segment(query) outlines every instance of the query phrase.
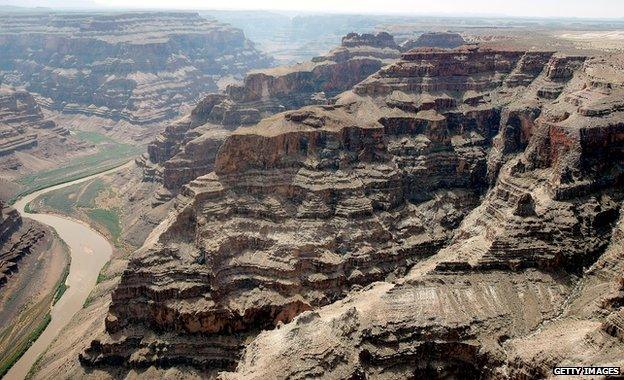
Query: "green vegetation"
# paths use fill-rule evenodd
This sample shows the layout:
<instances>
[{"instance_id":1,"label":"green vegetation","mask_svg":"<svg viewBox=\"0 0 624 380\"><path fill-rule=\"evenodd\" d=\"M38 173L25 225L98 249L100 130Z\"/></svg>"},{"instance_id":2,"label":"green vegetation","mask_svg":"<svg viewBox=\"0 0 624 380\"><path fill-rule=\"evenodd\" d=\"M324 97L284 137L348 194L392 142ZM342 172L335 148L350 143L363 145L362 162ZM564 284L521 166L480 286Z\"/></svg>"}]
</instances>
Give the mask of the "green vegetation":
<instances>
[{"instance_id":1,"label":"green vegetation","mask_svg":"<svg viewBox=\"0 0 624 380\"><path fill-rule=\"evenodd\" d=\"M37 202L41 204L65 214L72 214L75 208L95 208L95 200L99 194L107 189L104 181L99 178L87 183L86 187L81 183L69 186L64 188L49 192L37 198ZM28 203L28 211L33 211Z\"/></svg>"},{"instance_id":2,"label":"green vegetation","mask_svg":"<svg viewBox=\"0 0 624 380\"><path fill-rule=\"evenodd\" d=\"M72 160L69 164L50 170L38 172L21 178L18 182L25 186L25 190L11 199L8 203L12 203L21 196L25 195L44 188L78 179L111 169L120 165L128 161L128 159L141 153L144 148L128 144L120 143L104 135L94 132L77 131L74 136L84 141L97 145L99 151L91 155L79 157Z\"/></svg>"},{"instance_id":3,"label":"green vegetation","mask_svg":"<svg viewBox=\"0 0 624 380\"><path fill-rule=\"evenodd\" d=\"M94 221L102 225L107 229L114 240L117 241L121 233L121 226L119 221L119 217L116 211L98 208L97 209L88 210L88 216Z\"/></svg>"},{"instance_id":4,"label":"green vegetation","mask_svg":"<svg viewBox=\"0 0 624 380\"><path fill-rule=\"evenodd\" d=\"M60 299L69 287L66 283L67 276L69 275L69 266L67 266L64 271L60 279L55 288L54 298L53 301L53 306Z\"/></svg>"},{"instance_id":5,"label":"green vegetation","mask_svg":"<svg viewBox=\"0 0 624 380\"><path fill-rule=\"evenodd\" d=\"M40 354L25 377L25 380L29 380L33 378L35 373L36 373L41 363L41 361L44 355L44 353Z\"/></svg>"},{"instance_id":6,"label":"green vegetation","mask_svg":"<svg viewBox=\"0 0 624 380\"><path fill-rule=\"evenodd\" d=\"M98 284L109 279L110 278L103 273L108 269L108 268L110 265L110 261L108 261L102 268L99 273L97 279L96 284Z\"/></svg>"},{"instance_id":7,"label":"green vegetation","mask_svg":"<svg viewBox=\"0 0 624 380\"><path fill-rule=\"evenodd\" d=\"M74 201L71 198L73 193L74 193L80 189L80 184L74 185L46 193L35 200L35 205L40 202L45 205L58 211L62 213L67 214L71 213L73 210Z\"/></svg>"},{"instance_id":8,"label":"green vegetation","mask_svg":"<svg viewBox=\"0 0 624 380\"><path fill-rule=\"evenodd\" d=\"M31 203L27 203L24 207L24 211L27 213L34 213L34 212L31 207L30 204Z\"/></svg>"},{"instance_id":9,"label":"green vegetation","mask_svg":"<svg viewBox=\"0 0 624 380\"><path fill-rule=\"evenodd\" d=\"M101 283L114 277L115 276L107 276L105 273L108 269L112 261L108 261L102 268L99 273L96 281L96 285ZM97 287L94 287L91 292L88 296L83 304L83 308L85 308L91 305L93 301L97 298L94 294L95 291Z\"/></svg>"},{"instance_id":10,"label":"green vegetation","mask_svg":"<svg viewBox=\"0 0 624 380\"><path fill-rule=\"evenodd\" d=\"M33 343L41 334L45 329L50 322L51 321L51 317L50 313L47 313L44 318L42 322L30 333L27 339L22 342L15 351L0 363L0 377L4 376L9 370L19 359L28 349Z\"/></svg>"},{"instance_id":11,"label":"green vegetation","mask_svg":"<svg viewBox=\"0 0 624 380\"><path fill-rule=\"evenodd\" d=\"M105 135L96 132L80 131L75 131L75 137L82 140L95 144L110 143L114 144L118 144L116 141Z\"/></svg>"},{"instance_id":12,"label":"green vegetation","mask_svg":"<svg viewBox=\"0 0 624 380\"><path fill-rule=\"evenodd\" d=\"M30 188L15 195L6 202L11 205L15 203L17 199L24 196L45 188L73 181L87 177L113 169L123 165L128 162L127 158L125 161L121 161L109 166L105 166L100 168L96 170L84 172L75 176L70 177L66 179L61 180L52 182L49 184ZM32 208L28 208L29 212L33 212Z\"/></svg>"},{"instance_id":13,"label":"green vegetation","mask_svg":"<svg viewBox=\"0 0 624 380\"><path fill-rule=\"evenodd\" d=\"M121 234L121 230L120 217L117 209L111 209L99 208L96 203L96 199L101 194L110 191L108 184L99 177L89 182L77 184L53 191L45 194L37 198L34 204L41 205L59 212L63 214L76 216L76 211L83 211L86 215L94 224L104 228L115 243L117 242Z\"/></svg>"},{"instance_id":14,"label":"green vegetation","mask_svg":"<svg viewBox=\"0 0 624 380\"><path fill-rule=\"evenodd\" d=\"M62 245L63 249L68 261L60 277L55 286L54 295L52 303L54 305L62 296L69 287L66 285L66 281L69 274L71 259L70 249L66 242L62 239L60 237L56 231L53 231L54 235L61 246Z\"/></svg>"},{"instance_id":15,"label":"green vegetation","mask_svg":"<svg viewBox=\"0 0 624 380\"><path fill-rule=\"evenodd\" d=\"M99 194L105 190L106 188L104 181L98 178L90 182L82 192L78 198L75 203L76 207L87 208L91 208L95 207L95 200Z\"/></svg>"},{"instance_id":16,"label":"green vegetation","mask_svg":"<svg viewBox=\"0 0 624 380\"><path fill-rule=\"evenodd\" d=\"M28 187L30 191L33 191L61 183L70 181L94 174L101 171L109 169L127 161L128 158L133 156L141 152L139 148L123 144L108 147L93 155L78 158L68 165L47 171L40 172L23 177L19 182Z\"/></svg>"},{"instance_id":17,"label":"green vegetation","mask_svg":"<svg viewBox=\"0 0 624 380\"><path fill-rule=\"evenodd\" d=\"M50 302L56 303L68 287L64 284L69 273L70 263L70 249L54 230L54 234L62 246L68 259L67 263L53 290L37 303L19 315L12 326L9 326L0 333L0 341L5 348L12 334L16 334L14 328L27 330L29 327L33 327L29 334L26 330L17 336L20 338L9 345L10 349L5 352L6 356L0 358L0 378L7 372L39 337L51 320L50 309ZM48 250L53 246L51 241Z\"/></svg>"}]
</instances>

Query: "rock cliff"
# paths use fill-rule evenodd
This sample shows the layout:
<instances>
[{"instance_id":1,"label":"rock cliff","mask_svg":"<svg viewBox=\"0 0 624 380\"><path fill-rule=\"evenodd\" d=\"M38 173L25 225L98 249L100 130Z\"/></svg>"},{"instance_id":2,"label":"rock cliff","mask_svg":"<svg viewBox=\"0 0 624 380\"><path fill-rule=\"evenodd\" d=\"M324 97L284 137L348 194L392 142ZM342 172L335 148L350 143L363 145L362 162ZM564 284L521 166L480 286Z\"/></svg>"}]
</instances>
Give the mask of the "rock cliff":
<instances>
[{"instance_id":1,"label":"rock cliff","mask_svg":"<svg viewBox=\"0 0 624 380\"><path fill-rule=\"evenodd\" d=\"M403 42L400 47L404 52L415 48L426 47L449 48L455 48L465 44L466 42L461 34L453 32L429 32L421 34L417 39L409 39Z\"/></svg>"},{"instance_id":2,"label":"rock cliff","mask_svg":"<svg viewBox=\"0 0 624 380\"><path fill-rule=\"evenodd\" d=\"M144 168L144 179L162 181L165 188L157 202L167 200L170 192L176 193L183 185L200 176L212 171L216 152L226 137L238 126L255 124L263 118L285 110L312 104L327 104L330 98L350 88L381 68L399 58L400 52L391 35L386 33L372 34L361 34L351 33L343 38L341 46L309 62L292 66L250 72L242 85L230 85L224 94L211 94L204 98L190 115L171 124L148 148L148 156L137 161Z\"/></svg>"},{"instance_id":3,"label":"rock cliff","mask_svg":"<svg viewBox=\"0 0 624 380\"><path fill-rule=\"evenodd\" d=\"M612 99L620 97L623 83L618 75L620 58L596 59L552 56L540 71L538 63L530 65L542 73L525 88L521 98L502 109L498 132L487 158L498 162L505 151L502 168L489 173L494 181L479 206L466 215L446 246L429 258L415 264L400 282L375 284L317 312L307 312L280 329L264 332L248 347L236 372L223 376L227 378L260 378L268 374L276 378L303 378L307 376L396 378L461 376L475 378L546 378L555 365L622 365L622 259L622 123L623 113ZM367 87L377 82L388 82L382 74ZM558 87L556 96L543 89Z\"/></svg>"},{"instance_id":4,"label":"rock cliff","mask_svg":"<svg viewBox=\"0 0 624 380\"><path fill-rule=\"evenodd\" d=\"M22 219L17 211L10 207L0 200L0 289L6 284L9 279L10 275L18 269L18 263L23 257L31 252L49 231L39 228L31 223L24 225Z\"/></svg>"},{"instance_id":5,"label":"rock cliff","mask_svg":"<svg viewBox=\"0 0 624 380\"><path fill-rule=\"evenodd\" d=\"M78 113L118 120L125 120L135 124L152 124L176 117L181 106L194 102L203 94L217 89L216 81L227 75L243 76L249 69L269 66L272 61L254 48L253 44L245 38L241 30L203 18L194 13L136 12L124 14L47 13L15 14L0 19L0 80L5 83L26 86L29 91L37 94L43 106L68 113Z\"/></svg>"},{"instance_id":6,"label":"rock cliff","mask_svg":"<svg viewBox=\"0 0 624 380\"><path fill-rule=\"evenodd\" d=\"M624 90L619 57L590 58L535 51L478 48L473 46L449 50L430 48L412 50L330 102L279 113L228 134L215 156L213 171L188 183L175 199L175 210L154 232L146 245L134 254L113 295L104 330L79 357L83 365L99 367L190 366L205 374L225 369L224 378L393 378L466 376L476 378L545 377L556 363L622 364L622 282L621 270L624 139L622 97ZM209 139L216 135L214 129L195 137ZM553 337L571 342L562 348Z\"/></svg>"},{"instance_id":7,"label":"rock cliff","mask_svg":"<svg viewBox=\"0 0 624 380\"><path fill-rule=\"evenodd\" d=\"M0 179L13 180L28 173L57 164L62 160L87 151L88 147L85 143L73 139L67 129L57 125L51 120L45 117L38 103L30 93L24 90L17 90L1 85L0 90ZM0 191L0 197L5 197L10 194Z\"/></svg>"},{"instance_id":8,"label":"rock cliff","mask_svg":"<svg viewBox=\"0 0 624 380\"><path fill-rule=\"evenodd\" d=\"M246 350L236 372L222 376L226 378L262 378L268 374L276 378L303 378L319 374L331 378L364 377L387 378L445 378L453 375L472 378L547 378L555 365L622 365L622 251L622 146L622 112L612 99L621 97L623 83L617 76L619 58L591 59L552 56L537 78L523 90L522 103L528 106L533 99L537 108L505 107L488 159L499 157L501 149L509 154L479 206L467 214L445 247L432 256L415 264L400 281L376 283L318 311L304 313L282 328L263 332ZM563 89L554 102L552 96L539 96L543 89L557 85ZM382 75L370 83L386 82Z\"/></svg>"}]
</instances>

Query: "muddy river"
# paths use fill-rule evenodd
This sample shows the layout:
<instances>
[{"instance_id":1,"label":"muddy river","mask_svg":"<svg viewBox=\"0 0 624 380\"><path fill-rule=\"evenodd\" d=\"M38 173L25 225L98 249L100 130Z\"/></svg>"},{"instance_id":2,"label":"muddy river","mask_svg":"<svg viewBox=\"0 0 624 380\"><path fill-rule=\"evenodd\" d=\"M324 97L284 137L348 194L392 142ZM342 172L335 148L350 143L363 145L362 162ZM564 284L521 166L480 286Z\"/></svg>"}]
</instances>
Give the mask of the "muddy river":
<instances>
[{"instance_id":1,"label":"muddy river","mask_svg":"<svg viewBox=\"0 0 624 380\"><path fill-rule=\"evenodd\" d=\"M5 380L24 379L32 366L55 338L61 330L81 308L96 283L99 272L112 255L112 247L106 238L85 224L65 217L48 214L31 214L24 211L26 205L37 197L50 191L86 181L119 169L115 168L106 172L59 185L53 186L33 193L17 201L14 206L24 218L30 218L54 228L58 234L67 244L71 251L71 261L69 274L66 281L68 288L51 310L51 321L40 336L5 376Z\"/></svg>"}]
</instances>

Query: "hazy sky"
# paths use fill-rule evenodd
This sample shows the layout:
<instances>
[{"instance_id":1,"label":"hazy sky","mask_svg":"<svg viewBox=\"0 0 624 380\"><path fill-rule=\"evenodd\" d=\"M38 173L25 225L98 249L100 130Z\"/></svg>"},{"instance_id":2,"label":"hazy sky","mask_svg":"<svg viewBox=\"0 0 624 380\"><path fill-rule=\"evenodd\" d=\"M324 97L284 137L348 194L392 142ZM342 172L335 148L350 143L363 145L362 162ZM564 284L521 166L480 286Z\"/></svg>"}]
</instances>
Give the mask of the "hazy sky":
<instances>
[{"instance_id":1,"label":"hazy sky","mask_svg":"<svg viewBox=\"0 0 624 380\"><path fill-rule=\"evenodd\" d=\"M494 15L554 17L624 18L624 0L0 0L0 4L36 6L89 6L135 8L226 9L259 9L293 11L371 13L427 14Z\"/></svg>"}]
</instances>

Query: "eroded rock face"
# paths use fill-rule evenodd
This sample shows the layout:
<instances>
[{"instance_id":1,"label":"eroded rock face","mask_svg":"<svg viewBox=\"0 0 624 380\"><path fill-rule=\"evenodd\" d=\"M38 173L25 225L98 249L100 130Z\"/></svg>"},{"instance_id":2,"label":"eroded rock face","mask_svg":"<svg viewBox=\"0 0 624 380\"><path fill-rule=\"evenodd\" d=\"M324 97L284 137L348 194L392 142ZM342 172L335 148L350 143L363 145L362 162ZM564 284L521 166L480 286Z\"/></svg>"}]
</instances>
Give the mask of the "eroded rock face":
<instances>
[{"instance_id":1,"label":"eroded rock face","mask_svg":"<svg viewBox=\"0 0 624 380\"><path fill-rule=\"evenodd\" d=\"M0 156L6 156L16 151L25 150L37 145L37 133L32 133L32 129L47 130L51 130L60 137L69 135L69 131L65 129L56 127L55 123L50 120L45 120L40 108L35 100L30 93L22 90L16 90L5 87L0 87L0 125L2 129L0 133Z\"/></svg>"},{"instance_id":2,"label":"eroded rock face","mask_svg":"<svg viewBox=\"0 0 624 380\"><path fill-rule=\"evenodd\" d=\"M18 270L19 261L34 249L48 231L43 230L32 224L24 225L22 219L17 211L0 200L0 289L6 284L12 273Z\"/></svg>"},{"instance_id":3,"label":"eroded rock face","mask_svg":"<svg viewBox=\"0 0 624 380\"><path fill-rule=\"evenodd\" d=\"M279 68L254 72L247 76L244 86L240 88L231 87L228 92L238 101L251 101L272 98L277 100L287 108L295 108L314 103L306 98L321 92L325 99L347 90L384 66L400 57L399 49L392 36L384 32L376 34L363 34L351 33L342 38L342 45L332 50L323 56L313 58L311 63L306 63L285 68Z\"/></svg>"},{"instance_id":4,"label":"eroded rock face","mask_svg":"<svg viewBox=\"0 0 624 380\"><path fill-rule=\"evenodd\" d=\"M86 151L88 147L83 143L77 141L69 136L70 132L65 128L56 125L53 121L46 118L37 102L29 92L1 86L0 91L0 179L11 180L45 166L64 158ZM5 197L9 195L2 191L0 196Z\"/></svg>"},{"instance_id":5,"label":"eroded rock face","mask_svg":"<svg viewBox=\"0 0 624 380\"><path fill-rule=\"evenodd\" d=\"M467 43L461 35L461 34L453 32L429 32L421 34L417 39L409 39L401 44L401 48L404 52L415 48L426 47L449 48L455 48Z\"/></svg>"},{"instance_id":6,"label":"eroded rock face","mask_svg":"<svg viewBox=\"0 0 624 380\"><path fill-rule=\"evenodd\" d=\"M18 212L14 209L6 205L4 201L0 200L0 206L1 211L0 216L0 241L4 242L8 239L11 234L21 226L21 219Z\"/></svg>"},{"instance_id":7,"label":"eroded rock face","mask_svg":"<svg viewBox=\"0 0 624 380\"><path fill-rule=\"evenodd\" d=\"M460 274L431 274L407 284L377 283L363 290L352 292L347 298L316 311L301 314L294 321L279 328L261 333L247 348L236 372L222 374L223 379L261 379L265 377L302 379L319 376L325 378L378 378L382 379L441 378L510 378L499 368L505 361L505 352L500 346L506 339L502 334L521 335L532 333L543 319L556 316L571 289L565 278L532 271L521 273L505 274L498 272L476 273L467 276ZM517 307L528 302L532 307Z\"/></svg>"},{"instance_id":8,"label":"eroded rock face","mask_svg":"<svg viewBox=\"0 0 624 380\"><path fill-rule=\"evenodd\" d=\"M504 117L490 155L500 156L500 150L507 150L507 159L481 203L463 219L448 245L427 259L416 263L404 278L393 283L385 282L351 294L345 299L301 316L279 329L263 332L248 347L235 373L223 374L223 378L304 378L321 374L329 378L365 377L384 378L445 378L452 376L479 378L546 378L556 365L622 365L622 268L622 178L622 112L612 99L621 97L622 85L602 70L606 60L563 59L554 55L538 77L524 91L527 99L534 99L541 89L556 82L564 88L555 102L540 101L537 105L540 112L518 112L514 104L502 111L522 116ZM562 62L567 60L564 79L551 75ZM617 57L609 57L611 67L617 67ZM510 133L510 128L522 133Z\"/></svg>"},{"instance_id":9,"label":"eroded rock face","mask_svg":"<svg viewBox=\"0 0 624 380\"><path fill-rule=\"evenodd\" d=\"M45 107L69 113L79 113L118 120L122 119L137 124L154 124L177 116L180 106L197 100L200 95L217 89L215 81L226 75L243 75L249 69L269 66L273 61L255 49L252 43L245 38L241 30L203 18L193 13L153 13L104 14L60 14L56 13L14 14L0 18L0 77L4 83L27 86L28 90L37 94Z\"/></svg>"},{"instance_id":10,"label":"eroded rock face","mask_svg":"<svg viewBox=\"0 0 624 380\"><path fill-rule=\"evenodd\" d=\"M343 38L343 44L327 54L304 64L252 72L245 79L242 86L230 85L225 94L210 94L201 101L190 115L174 122L154 141L148 147L148 156L140 158L138 162L144 169L144 179L150 181L162 181L167 193L177 193L183 185L200 176L212 172L216 152L231 131L242 125L251 125L257 123L263 118L285 110L312 104L327 104L330 97L346 90L399 57L400 53L392 37L386 33L360 35L352 33ZM160 198L156 203L170 199L169 195Z\"/></svg>"},{"instance_id":11,"label":"eroded rock face","mask_svg":"<svg viewBox=\"0 0 624 380\"><path fill-rule=\"evenodd\" d=\"M215 368L235 369L239 350L260 329L283 328L262 333L247 349L234 377L381 376L392 366L403 376L443 377L467 371L475 376L500 377L506 373L507 357L501 344L529 335L538 325L559 314L579 275L607 249L622 205L621 112L617 102L622 84L605 85L605 80L591 73L598 62L564 58L553 53L467 48L455 50L411 50L398 62L379 71L330 104L280 113L249 127L240 128L225 138L214 161L214 172L191 181L176 200L176 210L155 233L156 239L135 254L113 295L105 333L80 356L83 365L191 365L205 372ZM539 95L540 89L555 84L563 87L557 101ZM204 103L194 114L213 113L210 102ZM268 350L264 340L279 341L279 349ZM614 331L606 321L601 331ZM357 291L378 280L383 283ZM330 356L332 367L323 367ZM211 138L211 131L198 138Z\"/></svg>"},{"instance_id":12,"label":"eroded rock face","mask_svg":"<svg viewBox=\"0 0 624 380\"><path fill-rule=\"evenodd\" d=\"M365 34L351 33L347 34L346 36L342 38L342 46L347 48L351 47L355 47L368 46L378 48L383 48L398 49L398 47L394 40L393 36L385 32L381 32L376 34L371 34L363 33Z\"/></svg>"}]
</instances>

